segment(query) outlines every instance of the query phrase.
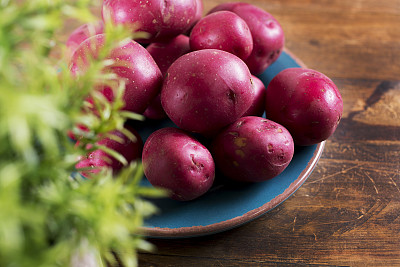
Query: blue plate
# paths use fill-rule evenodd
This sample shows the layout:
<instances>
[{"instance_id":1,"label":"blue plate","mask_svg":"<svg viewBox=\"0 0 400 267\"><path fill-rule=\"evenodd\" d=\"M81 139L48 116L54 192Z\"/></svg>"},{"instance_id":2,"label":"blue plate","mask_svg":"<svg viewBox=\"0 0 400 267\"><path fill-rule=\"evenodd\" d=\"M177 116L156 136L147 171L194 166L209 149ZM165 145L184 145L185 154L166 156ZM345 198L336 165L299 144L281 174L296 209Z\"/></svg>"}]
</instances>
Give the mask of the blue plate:
<instances>
[{"instance_id":1,"label":"blue plate","mask_svg":"<svg viewBox=\"0 0 400 267\"><path fill-rule=\"evenodd\" d=\"M180 202L170 199L164 199L150 200L159 208L160 212L146 220L143 229L144 233L147 237L170 238L190 237L206 235L224 231L244 224L258 217L279 205L297 190L305 181L316 165L322 153L325 142L307 147L295 147L295 154L289 166L278 176L266 182L245 184L229 184L217 175L215 183L209 192L195 200L187 202ZM292 67L305 67L302 63L293 56L289 51L285 50L276 62L258 77L267 85L275 75L284 69ZM144 141L155 130L162 127L174 126L170 120L152 122L139 130ZM143 184L147 186L152 186L144 177Z\"/></svg>"}]
</instances>

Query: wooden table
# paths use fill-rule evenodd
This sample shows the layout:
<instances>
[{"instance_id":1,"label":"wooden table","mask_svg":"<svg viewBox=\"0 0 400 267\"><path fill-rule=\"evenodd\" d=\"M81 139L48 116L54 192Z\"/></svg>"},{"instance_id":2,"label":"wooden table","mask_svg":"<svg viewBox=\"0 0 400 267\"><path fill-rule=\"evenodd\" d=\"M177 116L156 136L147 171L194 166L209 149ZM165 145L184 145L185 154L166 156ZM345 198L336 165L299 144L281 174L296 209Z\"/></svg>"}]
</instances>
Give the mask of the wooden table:
<instances>
[{"instance_id":1,"label":"wooden table","mask_svg":"<svg viewBox=\"0 0 400 267\"><path fill-rule=\"evenodd\" d=\"M252 222L235 229L214 235L198 238L167 240L149 239L158 249L154 254L140 253L139 258L140 266L290 266L294 264L370 266L400 266L400 65L400 0L247 0L269 12L282 24L286 38L286 47L301 59L308 67L319 71L332 78L340 90L344 101L344 111L343 118L336 132L327 142L323 155L313 173L298 191L280 206ZM218 0L204 0L205 12L220 3L228 1Z\"/></svg>"}]
</instances>

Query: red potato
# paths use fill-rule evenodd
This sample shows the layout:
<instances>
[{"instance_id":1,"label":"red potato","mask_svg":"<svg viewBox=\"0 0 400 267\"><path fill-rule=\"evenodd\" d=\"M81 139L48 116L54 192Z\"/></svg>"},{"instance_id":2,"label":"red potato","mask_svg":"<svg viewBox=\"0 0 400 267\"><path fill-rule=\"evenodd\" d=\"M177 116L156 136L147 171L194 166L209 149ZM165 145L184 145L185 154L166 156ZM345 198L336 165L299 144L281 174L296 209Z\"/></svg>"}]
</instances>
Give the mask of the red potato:
<instances>
[{"instance_id":1,"label":"red potato","mask_svg":"<svg viewBox=\"0 0 400 267\"><path fill-rule=\"evenodd\" d=\"M139 134L135 130L131 128L126 128L135 136L135 140L132 140L120 131L115 130L110 133L120 140L115 140L108 137L101 139L98 143L98 145L101 145L113 150L121 154L126 160L129 163L140 159L143 147L143 142ZM99 173L103 167L110 167L115 172L117 172L123 168L123 164L118 160L108 154L102 150L98 149L91 152L84 158L80 159L76 165L76 169L86 178L90 178L91 174ZM80 171L78 169L86 169Z\"/></svg>"},{"instance_id":2,"label":"red potato","mask_svg":"<svg viewBox=\"0 0 400 267\"><path fill-rule=\"evenodd\" d=\"M114 60L114 64L104 69L104 72L111 71L115 73L126 82L123 98L125 105L122 109L134 112L143 113L147 107L160 91L162 83L162 75L160 70L156 63L147 50L135 41L131 41L122 46L115 48L111 53L108 58ZM70 68L72 73L76 75L87 70L91 58L96 58L100 50L104 43L105 34L99 34L84 41L75 52L71 59ZM100 84L96 86L111 102L114 97L112 89L104 85Z\"/></svg>"},{"instance_id":3,"label":"red potato","mask_svg":"<svg viewBox=\"0 0 400 267\"><path fill-rule=\"evenodd\" d=\"M202 18L204 9L204 5L202 0L196 0L196 14L194 22L196 23Z\"/></svg>"},{"instance_id":4,"label":"red potato","mask_svg":"<svg viewBox=\"0 0 400 267\"><path fill-rule=\"evenodd\" d=\"M147 50L153 58L159 67L164 76L169 67L176 59L190 51L189 41L189 37L184 35L179 35L167 43L153 43L146 47ZM167 116L161 104L161 97L159 94L153 101L143 114L145 116L150 119L156 119L154 120L163 119L167 117Z\"/></svg>"},{"instance_id":5,"label":"red potato","mask_svg":"<svg viewBox=\"0 0 400 267\"><path fill-rule=\"evenodd\" d=\"M213 141L211 147L212 154L216 165L226 177L234 180L248 182L261 182L275 177L283 171L289 164L293 157L294 151L294 145L293 140L289 132L282 126L270 120L259 117L251 116L247 116L239 119L219 133Z\"/></svg>"},{"instance_id":6,"label":"red potato","mask_svg":"<svg viewBox=\"0 0 400 267\"><path fill-rule=\"evenodd\" d=\"M163 108L161 102L161 96L159 93L156 97L150 104L146 109L143 114L146 118L153 120L160 120L164 119L168 117Z\"/></svg>"},{"instance_id":7,"label":"red potato","mask_svg":"<svg viewBox=\"0 0 400 267\"><path fill-rule=\"evenodd\" d=\"M253 47L253 39L249 28L244 20L234 13L227 11L220 11L218 12L212 13L202 18L193 28L190 35L190 46L192 50L211 49L220 49L234 54L243 60L244 60L251 54Z\"/></svg>"},{"instance_id":8,"label":"red potato","mask_svg":"<svg viewBox=\"0 0 400 267\"><path fill-rule=\"evenodd\" d=\"M186 130L203 134L209 136L215 134L223 127L231 123L244 114L253 102L254 96L254 90L251 79L251 75L245 63L239 58L232 54L221 50L211 49L206 49L188 53L175 61L168 70L163 85L161 93L161 102L164 109L172 121L179 127Z\"/></svg>"},{"instance_id":9,"label":"red potato","mask_svg":"<svg viewBox=\"0 0 400 267\"><path fill-rule=\"evenodd\" d=\"M94 36L95 35L103 33L104 29L103 21L99 21L95 23L89 23L82 25L74 30L70 35L67 40L66 43L68 59L69 60L70 58L81 43L90 37Z\"/></svg>"},{"instance_id":10,"label":"red potato","mask_svg":"<svg viewBox=\"0 0 400 267\"><path fill-rule=\"evenodd\" d=\"M121 24L131 28L133 32L138 31L144 32L148 34L148 38L139 40L144 43L159 42L165 42L180 34L185 33L192 25L196 19L197 7L197 0L104 0L102 12L104 22L109 19L115 24Z\"/></svg>"},{"instance_id":11,"label":"red potato","mask_svg":"<svg viewBox=\"0 0 400 267\"><path fill-rule=\"evenodd\" d=\"M292 135L296 145L306 146L318 143L325 140L331 136L336 129L341 118L343 110L343 104L341 95L335 84L325 75L314 70L299 68L290 68L282 71L272 79L267 88L266 95L266 117L283 125L289 130Z\"/></svg>"},{"instance_id":12,"label":"red potato","mask_svg":"<svg viewBox=\"0 0 400 267\"><path fill-rule=\"evenodd\" d=\"M199 197L207 192L211 187L213 183L215 174L215 167L213 159L209 151L199 142L194 138L182 130L176 128L168 127L156 131L151 134L145 143L142 156L142 162L145 175L151 184L155 187L159 187L169 190L171 198L180 201L188 201Z\"/></svg>"},{"instance_id":13,"label":"red potato","mask_svg":"<svg viewBox=\"0 0 400 267\"><path fill-rule=\"evenodd\" d=\"M262 73L270 65L277 60L281 53L284 46L284 42L285 40L282 28L278 21L269 13L251 4L238 2L232 3L224 3L219 5L212 9L209 13L225 10L233 12L243 19L249 27L253 38L253 49L252 53L245 61L252 73L256 75Z\"/></svg>"},{"instance_id":14,"label":"red potato","mask_svg":"<svg viewBox=\"0 0 400 267\"><path fill-rule=\"evenodd\" d=\"M74 132L73 130L69 130L68 129L67 134L71 141L75 142L79 141L80 137L80 135L75 133ZM77 124L76 127L79 131L86 132L90 131L89 130L85 125L81 124Z\"/></svg>"},{"instance_id":15,"label":"red potato","mask_svg":"<svg viewBox=\"0 0 400 267\"><path fill-rule=\"evenodd\" d=\"M251 106L250 107L242 116L262 116L265 110L265 99L266 89L264 84L260 79L253 75L252 74L253 87L254 85L255 93L255 97Z\"/></svg>"},{"instance_id":16,"label":"red potato","mask_svg":"<svg viewBox=\"0 0 400 267\"><path fill-rule=\"evenodd\" d=\"M204 6L202 0L196 0L196 14L191 26L185 34L189 36L192 29L203 16L204 8Z\"/></svg>"},{"instance_id":17,"label":"red potato","mask_svg":"<svg viewBox=\"0 0 400 267\"><path fill-rule=\"evenodd\" d=\"M166 43L153 43L147 46L146 48L155 61L159 67L164 76L167 70L173 62L181 56L189 52L190 52L189 37L184 35L179 35L170 41Z\"/></svg>"}]
</instances>

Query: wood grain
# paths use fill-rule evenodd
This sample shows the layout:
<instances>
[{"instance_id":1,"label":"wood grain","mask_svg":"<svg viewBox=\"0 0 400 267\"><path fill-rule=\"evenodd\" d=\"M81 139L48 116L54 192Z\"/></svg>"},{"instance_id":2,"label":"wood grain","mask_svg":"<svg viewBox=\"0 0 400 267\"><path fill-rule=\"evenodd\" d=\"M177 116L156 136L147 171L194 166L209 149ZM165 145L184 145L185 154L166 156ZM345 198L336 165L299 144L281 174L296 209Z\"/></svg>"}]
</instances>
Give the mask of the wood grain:
<instances>
[{"instance_id":1,"label":"wood grain","mask_svg":"<svg viewBox=\"0 0 400 267\"><path fill-rule=\"evenodd\" d=\"M140 253L140 266L292 266L298 264L325 266L400 266L400 62L400 0L377 1L373 0L356 0L352 1L336 0L250 0L245 2L254 4L273 14L281 24L285 32L286 46L309 67L322 72L331 77L340 89L344 102L344 114L338 129L328 141L321 159L315 170L303 186L283 204L258 219L238 228L219 234L199 238L168 240L149 240L159 248L155 253ZM214 6L225 1L204 0L205 13Z\"/></svg>"}]
</instances>

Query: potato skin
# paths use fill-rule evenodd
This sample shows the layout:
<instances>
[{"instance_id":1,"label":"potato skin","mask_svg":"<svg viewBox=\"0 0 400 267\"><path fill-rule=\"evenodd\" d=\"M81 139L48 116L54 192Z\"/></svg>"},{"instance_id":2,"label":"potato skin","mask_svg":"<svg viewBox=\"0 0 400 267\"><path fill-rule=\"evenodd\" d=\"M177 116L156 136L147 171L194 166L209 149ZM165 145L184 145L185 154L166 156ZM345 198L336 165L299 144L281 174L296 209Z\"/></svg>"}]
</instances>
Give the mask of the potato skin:
<instances>
[{"instance_id":1,"label":"potato skin","mask_svg":"<svg viewBox=\"0 0 400 267\"><path fill-rule=\"evenodd\" d=\"M218 12L212 13L202 18L193 28L190 35L190 46L192 50L211 49L218 49L226 51L235 55L244 60L251 54L253 47L253 39L249 28L245 21L233 12L227 11L220 11Z\"/></svg>"},{"instance_id":2,"label":"potato skin","mask_svg":"<svg viewBox=\"0 0 400 267\"><path fill-rule=\"evenodd\" d=\"M103 4L102 15L104 22L109 14L114 24L121 24L131 28L133 32L137 31L146 32L149 38L137 40L144 43L161 42L166 42L178 35L188 31L197 18L197 0L110 0L104 0Z\"/></svg>"},{"instance_id":3,"label":"potato skin","mask_svg":"<svg viewBox=\"0 0 400 267\"><path fill-rule=\"evenodd\" d=\"M164 76L167 70L173 62L181 56L185 54L190 52L189 37L185 35L181 34L174 38L168 42L160 43L152 43L147 46L146 49L150 54L153 58L159 67Z\"/></svg>"},{"instance_id":4,"label":"potato skin","mask_svg":"<svg viewBox=\"0 0 400 267\"><path fill-rule=\"evenodd\" d=\"M275 121L286 127L292 135L296 145L306 146L318 143L323 141L330 137L336 129L342 116L343 108L343 103L342 98L338 89L331 79L319 72L314 70L301 68L290 68L282 71L274 77L267 87L266 96L266 117Z\"/></svg>"},{"instance_id":5,"label":"potato skin","mask_svg":"<svg viewBox=\"0 0 400 267\"><path fill-rule=\"evenodd\" d=\"M251 4L239 2L232 2L230 3L223 3L211 9L209 13L217 12L223 10L225 10L233 12L243 19L249 27L253 38L253 49L251 54L245 61L249 68L252 74L256 75L262 73L270 65L277 60L281 53L284 46L285 39L282 27L276 19L270 14L264 10Z\"/></svg>"},{"instance_id":6,"label":"potato skin","mask_svg":"<svg viewBox=\"0 0 400 267\"><path fill-rule=\"evenodd\" d=\"M162 120L167 118L168 117L163 108L161 104L161 97L159 93L153 100L150 104L146 109L143 114L147 119L154 120Z\"/></svg>"},{"instance_id":7,"label":"potato skin","mask_svg":"<svg viewBox=\"0 0 400 267\"><path fill-rule=\"evenodd\" d=\"M69 36L66 42L67 51L67 55L68 61L72 55L81 43L92 36L103 33L104 29L104 26L102 21L96 21L98 22L84 24L75 29Z\"/></svg>"},{"instance_id":8,"label":"potato skin","mask_svg":"<svg viewBox=\"0 0 400 267\"><path fill-rule=\"evenodd\" d=\"M250 106L254 98L254 89L252 83L250 71L244 62L236 56L225 51L213 49L206 49L192 52L181 57L172 64L168 70L163 85L161 93L161 102L164 109L169 117L176 125L182 129L207 135L213 135L223 127L233 122L242 115Z\"/></svg>"},{"instance_id":9,"label":"potato skin","mask_svg":"<svg viewBox=\"0 0 400 267\"><path fill-rule=\"evenodd\" d=\"M191 26L190 27L186 32L185 35L189 36L192 29L203 16L204 9L204 5L202 0L195 0L196 2L196 13L193 21Z\"/></svg>"},{"instance_id":10,"label":"potato skin","mask_svg":"<svg viewBox=\"0 0 400 267\"><path fill-rule=\"evenodd\" d=\"M294 145L293 140L289 132L282 126L277 123L261 117L251 116L247 116L239 119L219 133L213 141L211 147L212 154L218 169L227 177L234 180L248 182L259 182L274 178L284 170L289 164L293 157L294 151Z\"/></svg>"},{"instance_id":11,"label":"potato skin","mask_svg":"<svg viewBox=\"0 0 400 267\"><path fill-rule=\"evenodd\" d=\"M252 74L253 87L254 85L255 93L255 97L252 104L248 110L241 116L262 116L265 110L265 99L266 89L264 84L260 79L253 75Z\"/></svg>"},{"instance_id":12,"label":"potato skin","mask_svg":"<svg viewBox=\"0 0 400 267\"><path fill-rule=\"evenodd\" d=\"M137 131L130 127L126 127L135 137L136 140L132 140L125 135L121 131L115 130L109 133L110 134L120 138L122 142L109 138L104 138L99 141L98 144L99 145L105 146L121 154L127 161L129 163L136 160L139 160L141 157L143 146L143 142L140 136ZM123 164L115 158L109 155L102 150L98 149L87 154L85 158L80 159L76 165L76 169L89 168L89 170L79 171L84 177L89 178L91 174L98 173L102 168L106 167L110 167L114 172L118 172L123 168Z\"/></svg>"},{"instance_id":13,"label":"potato skin","mask_svg":"<svg viewBox=\"0 0 400 267\"><path fill-rule=\"evenodd\" d=\"M166 127L158 130L152 133L146 141L144 147L142 155L142 162L145 175L151 184L156 187L160 187L169 190L171 198L180 201L188 201L197 198L207 192L213 184L215 173L215 167L213 159L210 152L203 145L190 135L184 131L178 128Z\"/></svg>"},{"instance_id":14,"label":"potato skin","mask_svg":"<svg viewBox=\"0 0 400 267\"><path fill-rule=\"evenodd\" d=\"M123 46L118 47L112 50L111 54L107 58L112 59L116 62L103 71L110 70L126 81L123 99L125 103L124 110L140 113L143 113L160 91L162 84L162 75L160 70L156 63L147 50L138 43L132 40ZM79 75L79 73L86 71L90 63L89 59L97 57L100 50L104 43L104 34L99 34L85 40L77 49L71 58L70 69L73 74ZM99 83L96 87L111 101L114 97L113 92L110 88Z\"/></svg>"},{"instance_id":15,"label":"potato skin","mask_svg":"<svg viewBox=\"0 0 400 267\"><path fill-rule=\"evenodd\" d=\"M161 70L163 77L167 70L174 61L181 56L189 52L190 52L189 37L181 34L174 38L170 41L165 43L152 43L145 48L150 54L153 58ZM161 104L161 98L160 93L151 103L143 114L145 116L150 119L158 120L166 118L167 116Z\"/></svg>"}]
</instances>

